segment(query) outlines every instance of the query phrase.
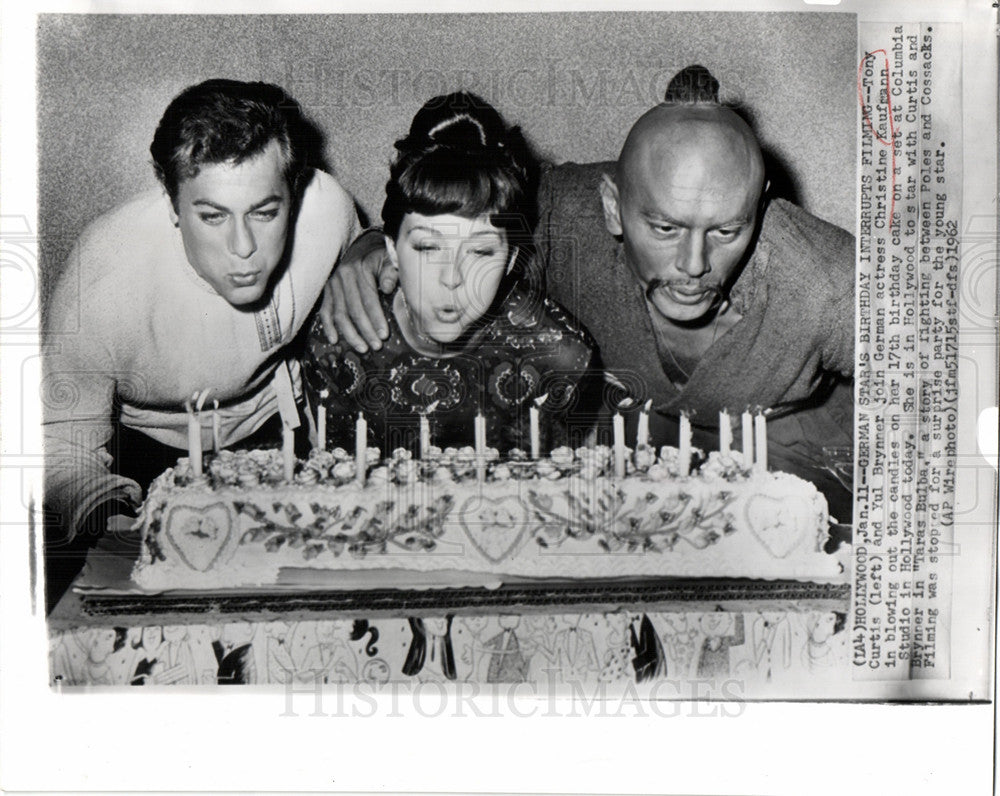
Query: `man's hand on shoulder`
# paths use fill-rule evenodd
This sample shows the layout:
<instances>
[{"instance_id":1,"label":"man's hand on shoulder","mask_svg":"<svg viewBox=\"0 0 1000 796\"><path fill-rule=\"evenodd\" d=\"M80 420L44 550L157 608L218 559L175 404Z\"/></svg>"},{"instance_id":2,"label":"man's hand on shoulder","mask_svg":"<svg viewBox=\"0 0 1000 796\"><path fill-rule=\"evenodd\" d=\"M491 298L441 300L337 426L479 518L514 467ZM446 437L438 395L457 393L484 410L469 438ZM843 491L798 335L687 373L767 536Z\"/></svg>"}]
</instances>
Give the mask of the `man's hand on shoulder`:
<instances>
[{"instance_id":1,"label":"man's hand on shoulder","mask_svg":"<svg viewBox=\"0 0 1000 796\"><path fill-rule=\"evenodd\" d=\"M344 254L325 286L319 313L320 321L329 340L333 343L341 341L360 353L365 353L370 349L379 350L388 335L388 325L380 304L379 291L387 294L394 290L398 281L398 274L386 254L382 233L377 230L368 230L356 239Z\"/></svg>"}]
</instances>

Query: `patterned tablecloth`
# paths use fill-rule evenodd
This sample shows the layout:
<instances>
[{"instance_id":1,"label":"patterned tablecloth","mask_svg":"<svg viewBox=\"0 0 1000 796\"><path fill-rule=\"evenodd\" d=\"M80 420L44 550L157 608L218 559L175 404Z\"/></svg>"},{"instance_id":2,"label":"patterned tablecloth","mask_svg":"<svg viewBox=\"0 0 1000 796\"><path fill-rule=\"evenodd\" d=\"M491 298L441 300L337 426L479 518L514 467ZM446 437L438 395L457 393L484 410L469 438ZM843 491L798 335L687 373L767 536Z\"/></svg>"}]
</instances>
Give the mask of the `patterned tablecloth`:
<instances>
[{"instance_id":1,"label":"patterned tablecloth","mask_svg":"<svg viewBox=\"0 0 1000 796\"><path fill-rule=\"evenodd\" d=\"M727 579L667 579L648 581L524 581L490 589L474 586L439 588L357 588L351 583L333 591L329 582L266 593L239 591L151 594L138 591L131 580L137 541L125 535L103 538L89 554L84 570L50 615L50 675L53 686L271 684L351 684L422 683L533 684L539 691L598 684L647 684L658 681L707 683L716 690L735 680L744 694L757 687L845 677L848 668L844 627L850 599L849 584Z\"/></svg>"},{"instance_id":2,"label":"patterned tablecloth","mask_svg":"<svg viewBox=\"0 0 1000 796\"><path fill-rule=\"evenodd\" d=\"M740 597L723 583L696 590L697 601L688 604L693 586L640 590L644 598L624 603L607 595L602 606L587 598L575 605L536 606L523 591L476 605L460 592L419 593L418 608L348 612L303 604L290 594L241 608L237 599L202 602L200 612L192 600L161 606L123 603L116 614L114 600L89 604L71 591L50 616L51 682L60 686L368 683L375 688L392 681L500 684L531 683L538 691L603 684L648 684L658 680L708 683L698 694L709 697L731 682L739 682L740 695L753 693L755 687L841 679L848 668L844 626L848 602L841 590L821 590L817 596L788 600L788 586L764 585L752 600ZM340 600L358 599L358 595L341 595ZM550 589L543 594L551 602L555 597ZM370 595L356 605L371 604Z\"/></svg>"}]
</instances>

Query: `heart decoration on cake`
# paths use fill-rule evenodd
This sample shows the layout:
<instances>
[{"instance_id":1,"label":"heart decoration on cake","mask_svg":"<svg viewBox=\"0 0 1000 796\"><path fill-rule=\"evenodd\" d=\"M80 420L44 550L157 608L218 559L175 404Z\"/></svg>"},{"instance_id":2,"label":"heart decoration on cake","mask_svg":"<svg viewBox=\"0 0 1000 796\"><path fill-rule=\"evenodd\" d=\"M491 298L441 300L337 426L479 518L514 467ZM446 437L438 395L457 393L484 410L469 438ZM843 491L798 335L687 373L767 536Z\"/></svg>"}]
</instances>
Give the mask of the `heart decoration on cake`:
<instances>
[{"instance_id":1,"label":"heart decoration on cake","mask_svg":"<svg viewBox=\"0 0 1000 796\"><path fill-rule=\"evenodd\" d=\"M208 571L215 565L230 538L232 525L232 518L225 503L220 502L201 508L186 506L177 506L171 509L165 524L168 538L182 560L189 568L202 572Z\"/></svg>"},{"instance_id":2,"label":"heart decoration on cake","mask_svg":"<svg viewBox=\"0 0 1000 796\"><path fill-rule=\"evenodd\" d=\"M755 494L748 497L744 505L744 516L747 524L754 535L775 558L784 559L801 544L806 533L807 525L797 519L808 516L809 506L802 498L788 497L779 498L761 494Z\"/></svg>"},{"instance_id":3,"label":"heart decoration on cake","mask_svg":"<svg viewBox=\"0 0 1000 796\"><path fill-rule=\"evenodd\" d=\"M519 546L524 535L528 531L526 507L518 497L512 496L496 499L475 496L469 498L462 506L458 514L461 527L477 551L492 563L497 564L510 556Z\"/></svg>"}]
</instances>

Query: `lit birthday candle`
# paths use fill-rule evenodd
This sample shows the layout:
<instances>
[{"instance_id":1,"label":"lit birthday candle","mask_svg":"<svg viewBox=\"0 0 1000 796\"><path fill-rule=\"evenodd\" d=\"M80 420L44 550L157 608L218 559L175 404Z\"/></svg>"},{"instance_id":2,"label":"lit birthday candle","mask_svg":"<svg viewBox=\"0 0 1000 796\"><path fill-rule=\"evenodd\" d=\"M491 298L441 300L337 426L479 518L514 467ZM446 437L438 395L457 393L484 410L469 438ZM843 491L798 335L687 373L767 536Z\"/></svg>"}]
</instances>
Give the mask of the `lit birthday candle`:
<instances>
[{"instance_id":1,"label":"lit birthday candle","mask_svg":"<svg viewBox=\"0 0 1000 796\"><path fill-rule=\"evenodd\" d=\"M356 453L355 457L356 467L356 478L359 484L364 484L366 479L367 455L367 424L362 413L359 412L356 424Z\"/></svg>"},{"instance_id":2,"label":"lit birthday candle","mask_svg":"<svg viewBox=\"0 0 1000 796\"><path fill-rule=\"evenodd\" d=\"M202 445L199 413L194 409L193 400L198 399L198 393L195 393L192 400L185 401L185 409L188 415L188 456L194 475L199 477L203 474L202 463Z\"/></svg>"},{"instance_id":3,"label":"lit birthday candle","mask_svg":"<svg viewBox=\"0 0 1000 796\"><path fill-rule=\"evenodd\" d=\"M639 414L636 443L636 449L649 444L649 414L653 400L649 399L644 405L642 410Z\"/></svg>"},{"instance_id":4,"label":"lit birthday candle","mask_svg":"<svg viewBox=\"0 0 1000 796\"><path fill-rule=\"evenodd\" d=\"M767 441L766 422L765 411L759 410L754 419L755 441L755 449L754 470L758 473L767 473Z\"/></svg>"},{"instance_id":5,"label":"lit birthday candle","mask_svg":"<svg viewBox=\"0 0 1000 796\"><path fill-rule=\"evenodd\" d=\"M486 435L486 422L483 414L480 411L475 417L474 422L475 452L476 460L477 478L481 483L485 478Z\"/></svg>"},{"instance_id":6,"label":"lit birthday candle","mask_svg":"<svg viewBox=\"0 0 1000 796\"><path fill-rule=\"evenodd\" d=\"M727 409L723 408L719 414L719 425L720 453L724 456L729 456L731 452L732 442L732 432L731 419Z\"/></svg>"},{"instance_id":7,"label":"lit birthday candle","mask_svg":"<svg viewBox=\"0 0 1000 796\"><path fill-rule=\"evenodd\" d=\"M753 461L753 420L749 407L741 414L742 434L742 446L743 468L749 468Z\"/></svg>"},{"instance_id":8,"label":"lit birthday candle","mask_svg":"<svg viewBox=\"0 0 1000 796\"><path fill-rule=\"evenodd\" d=\"M317 448L322 451L326 449L326 437L327 415L326 402L329 396L329 391L324 389L319 392L320 403L317 412Z\"/></svg>"},{"instance_id":9,"label":"lit birthday candle","mask_svg":"<svg viewBox=\"0 0 1000 796\"><path fill-rule=\"evenodd\" d=\"M625 440L624 419L620 412L616 412L613 418L613 445L615 478L624 478L626 470L625 461Z\"/></svg>"},{"instance_id":10,"label":"lit birthday candle","mask_svg":"<svg viewBox=\"0 0 1000 796\"><path fill-rule=\"evenodd\" d=\"M421 414L419 421L419 456L421 460L426 458L430 445L430 428L429 419L426 414Z\"/></svg>"},{"instance_id":11,"label":"lit birthday candle","mask_svg":"<svg viewBox=\"0 0 1000 796\"><path fill-rule=\"evenodd\" d=\"M481 455L485 455L486 441L486 433L485 418L481 413L477 413L474 419L474 447L477 456Z\"/></svg>"},{"instance_id":12,"label":"lit birthday candle","mask_svg":"<svg viewBox=\"0 0 1000 796\"><path fill-rule=\"evenodd\" d=\"M692 434L690 420L688 413L682 410L680 417L679 430L679 476L685 476L689 475L692 450Z\"/></svg>"},{"instance_id":13,"label":"lit birthday candle","mask_svg":"<svg viewBox=\"0 0 1000 796\"><path fill-rule=\"evenodd\" d=\"M221 439L221 422L218 410L219 408L219 401L214 399L213 404L212 426L213 436L213 448L216 453L222 450Z\"/></svg>"},{"instance_id":14,"label":"lit birthday candle","mask_svg":"<svg viewBox=\"0 0 1000 796\"><path fill-rule=\"evenodd\" d=\"M294 448L294 429L287 424L283 423L282 430L282 452L283 474L286 481L291 482L294 476L295 455Z\"/></svg>"},{"instance_id":15,"label":"lit birthday candle","mask_svg":"<svg viewBox=\"0 0 1000 796\"><path fill-rule=\"evenodd\" d=\"M428 405L420 417L419 424L419 455L421 459L425 459L428 453L431 444L430 423L429 415L437 408L438 400Z\"/></svg>"},{"instance_id":16,"label":"lit birthday candle","mask_svg":"<svg viewBox=\"0 0 1000 796\"><path fill-rule=\"evenodd\" d=\"M540 407L544 404L548 397L547 393L535 399L529 410L530 444L531 456L534 459L538 459L540 455Z\"/></svg>"}]
</instances>

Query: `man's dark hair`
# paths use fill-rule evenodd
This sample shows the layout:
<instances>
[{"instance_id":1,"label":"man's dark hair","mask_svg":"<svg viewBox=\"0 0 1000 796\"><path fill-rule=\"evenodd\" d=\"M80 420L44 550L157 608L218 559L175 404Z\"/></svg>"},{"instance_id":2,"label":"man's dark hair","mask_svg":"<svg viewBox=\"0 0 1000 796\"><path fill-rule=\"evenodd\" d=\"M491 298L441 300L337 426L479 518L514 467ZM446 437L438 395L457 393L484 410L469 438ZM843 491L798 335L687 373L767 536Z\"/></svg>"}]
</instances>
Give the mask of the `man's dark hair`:
<instances>
[{"instance_id":1,"label":"man's dark hair","mask_svg":"<svg viewBox=\"0 0 1000 796\"><path fill-rule=\"evenodd\" d=\"M665 91L663 104L672 105L716 105L731 110L743 119L756 132L756 126L754 116L750 109L734 99L720 99L720 83L706 67L696 64L692 64L678 71L670 81Z\"/></svg>"},{"instance_id":2,"label":"man's dark hair","mask_svg":"<svg viewBox=\"0 0 1000 796\"><path fill-rule=\"evenodd\" d=\"M689 65L678 72L671 80L665 92L664 102L674 104L719 103L719 82L706 68L700 65Z\"/></svg>"},{"instance_id":3,"label":"man's dark hair","mask_svg":"<svg viewBox=\"0 0 1000 796\"><path fill-rule=\"evenodd\" d=\"M274 140L278 143L284 163L284 174L294 195L308 166L307 152L316 136L315 129L304 120L299 104L278 86L261 82L246 82L224 79L212 79L186 89L173 99L162 116L150 147L155 173L175 205L180 182L195 177L203 166L221 163L238 164L259 154Z\"/></svg>"},{"instance_id":4,"label":"man's dark hair","mask_svg":"<svg viewBox=\"0 0 1000 796\"><path fill-rule=\"evenodd\" d=\"M665 91L663 105L717 105L730 110L746 122L756 136L757 126L754 112L750 107L732 98L720 99L720 83L705 66L693 64L679 70L670 81ZM784 160L771 147L760 141L767 183L766 195L769 199L779 197L800 205L798 181L790 172Z\"/></svg>"}]
</instances>

